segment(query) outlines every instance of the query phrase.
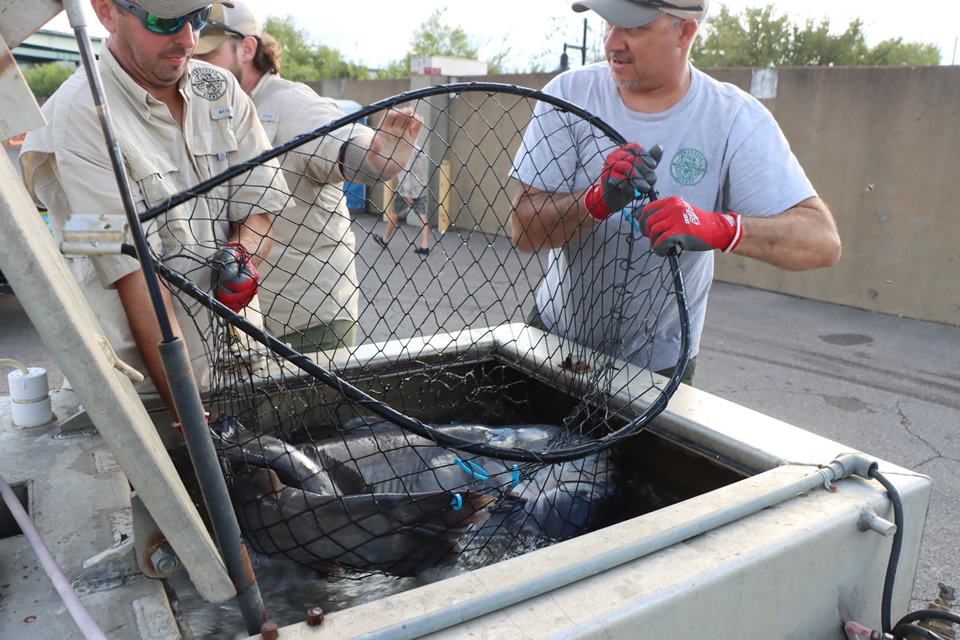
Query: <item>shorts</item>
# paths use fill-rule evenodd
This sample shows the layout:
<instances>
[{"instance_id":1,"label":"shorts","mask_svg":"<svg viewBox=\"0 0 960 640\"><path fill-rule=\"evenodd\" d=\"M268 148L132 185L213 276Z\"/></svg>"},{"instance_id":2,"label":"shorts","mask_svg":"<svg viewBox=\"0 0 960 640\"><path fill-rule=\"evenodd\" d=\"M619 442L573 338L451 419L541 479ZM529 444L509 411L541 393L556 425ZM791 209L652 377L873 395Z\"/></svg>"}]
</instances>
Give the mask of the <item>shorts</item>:
<instances>
[{"instance_id":1,"label":"shorts","mask_svg":"<svg viewBox=\"0 0 960 640\"><path fill-rule=\"evenodd\" d=\"M408 214L412 211L419 216L426 216L426 197L415 198L411 206L399 193L394 193L393 198L393 213L403 220L407 218Z\"/></svg>"}]
</instances>

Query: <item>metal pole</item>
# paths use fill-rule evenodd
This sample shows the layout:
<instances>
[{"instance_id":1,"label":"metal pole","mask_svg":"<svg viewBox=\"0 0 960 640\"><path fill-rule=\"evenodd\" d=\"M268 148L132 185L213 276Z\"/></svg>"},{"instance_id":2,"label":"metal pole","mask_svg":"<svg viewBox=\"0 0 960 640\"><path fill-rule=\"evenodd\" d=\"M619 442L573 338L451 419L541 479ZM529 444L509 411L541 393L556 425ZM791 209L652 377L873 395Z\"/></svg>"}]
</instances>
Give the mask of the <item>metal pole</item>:
<instances>
[{"instance_id":1,"label":"metal pole","mask_svg":"<svg viewBox=\"0 0 960 640\"><path fill-rule=\"evenodd\" d=\"M267 617L255 576L242 540L236 517L211 439L199 393L183 342L173 332L161 294L156 273L136 210L117 140L114 134L101 79L86 27L86 19L78 0L64 0L63 4L74 32L98 113L128 222L162 337L158 349L190 455L227 571L237 588L238 601L249 635L258 635Z\"/></svg>"},{"instance_id":2,"label":"metal pole","mask_svg":"<svg viewBox=\"0 0 960 640\"><path fill-rule=\"evenodd\" d=\"M584 18L583 37L581 52L582 56L582 66L586 66L587 48L587 33L588 29L587 18Z\"/></svg>"}]
</instances>

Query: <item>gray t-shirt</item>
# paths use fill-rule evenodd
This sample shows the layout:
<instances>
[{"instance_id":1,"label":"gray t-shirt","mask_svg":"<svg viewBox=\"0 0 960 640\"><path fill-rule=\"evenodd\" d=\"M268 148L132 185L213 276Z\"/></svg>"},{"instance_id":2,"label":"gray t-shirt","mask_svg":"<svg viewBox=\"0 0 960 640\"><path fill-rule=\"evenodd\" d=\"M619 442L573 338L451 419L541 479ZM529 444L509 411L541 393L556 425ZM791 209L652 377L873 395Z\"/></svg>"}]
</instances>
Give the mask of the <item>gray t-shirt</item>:
<instances>
[{"instance_id":1,"label":"gray t-shirt","mask_svg":"<svg viewBox=\"0 0 960 640\"><path fill-rule=\"evenodd\" d=\"M661 198L676 195L703 210L762 217L777 214L816 194L771 114L755 99L731 84L718 82L691 66L692 80L687 94L667 112L653 114L637 113L624 107L605 62L563 73L552 80L543 91L577 105L606 122L629 142L638 142L644 149L660 143L665 151L658 170L656 188ZM662 259L649 252L649 242L627 216L615 214L563 247L550 251L548 272L537 292L537 306L544 324L554 333L657 371L677 365L680 344L680 322L674 301L663 290L655 274ZM580 192L598 181L605 157L617 146L583 118L559 112L541 102L526 132L510 176L543 192ZM713 252L685 251L680 258L691 318L691 355L697 354L713 272Z\"/></svg>"}]
</instances>

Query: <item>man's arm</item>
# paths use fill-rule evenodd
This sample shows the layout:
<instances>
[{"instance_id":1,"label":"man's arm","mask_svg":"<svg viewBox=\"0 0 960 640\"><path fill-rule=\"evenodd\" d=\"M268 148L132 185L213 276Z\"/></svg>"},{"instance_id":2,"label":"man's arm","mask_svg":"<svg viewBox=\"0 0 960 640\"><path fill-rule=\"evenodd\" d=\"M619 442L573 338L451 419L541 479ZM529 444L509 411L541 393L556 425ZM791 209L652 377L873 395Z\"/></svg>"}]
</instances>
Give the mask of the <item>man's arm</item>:
<instances>
[{"instance_id":1,"label":"man's arm","mask_svg":"<svg viewBox=\"0 0 960 640\"><path fill-rule=\"evenodd\" d=\"M137 270L119 279L115 284L128 320L136 344L150 376L165 405L172 414L174 421L179 421L157 347L163 339L142 270ZM161 286L160 289L163 302L174 335L182 339L183 335L174 312L171 297L167 289Z\"/></svg>"},{"instance_id":2,"label":"man's arm","mask_svg":"<svg viewBox=\"0 0 960 640\"><path fill-rule=\"evenodd\" d=\"M273 245L272 232L272 214L264 213L256 213L248 216L241 223L231 222L230 225L228 242L241 244L251 255L251 261L256 267L270 254Z\"/></svg>"},{"instance_id":3,"label":"man's arm","mask_svg":"<svg viewBox=\"0 0 960 640\"><path fill-rule=\"evenodd\" d=\"M399 174L409 163L415 150L415 146L423 125L422 118L414 113L412 108L408 107L398 110L391 110L386 113L377 130L373 136L357 136L342 145L340 158L343 175L347 181L370 185L378 180L387 180Z\"/></svg>"},{"instance_id":4,"label":"man's arm","mask_svg":"<svg viewBox=\"0 0 960 640\"><path fill-rule=\"evenodd\" d=\"M841 242L833 215L819 197L812 197L777 215L766 217L742 217L742 239L732 252L762 261L782 269L797 271L834 266L841 258Z\"/></svg>"},{"instance_id":5,"label":"man's arm","mask_svg":"<svg viewBox=\"0 0 960 640\"><path fill-rule=\"evenodd\" d=\"M588 229L592 227L598 222L589 212L583 202L583 192L573 193L549 193L521 183L513 202L513 209L511 214L513 243L520 251L531 252L547 249L558 248L575 239Z\"/></svg>"},{"instance_id":6,"label":"man's arm","mask_svg":"<svg viewBox=\"0 0 960 640\"><path fill-rule=\"evenodd\" d=\"M841 243L833 217L826 205L817 197L810 197L781 213L767 217L753 217L732 213L721 213L704 211L676 196L648 203L643 209L639 225L644 235L649 238L656 255L665 256L675 247L689 251L709 251L717 249L723 252L733 252L762 261L782 269L798 271L832 266L840 260Z\"/></svg>"},{"instance_id":7,"label":"man's arm","mask_svg":"<svg viewBox=\"0 0 960 640\"><path fill-rule=\"evenodd\" d=\"M605 158L599 181L584 191L567 194L546 193L522 183L521 188L514 200L512 216L512 235L514 243L520 251L535 251L545 248L557 248L576 238L602 220L622 210L642 194L649 193L656 183L655 170L662 156L662 147L656 145L649 150L643 150L638 143L631 143L615 149Z\"/></svg>"}]
</instances>

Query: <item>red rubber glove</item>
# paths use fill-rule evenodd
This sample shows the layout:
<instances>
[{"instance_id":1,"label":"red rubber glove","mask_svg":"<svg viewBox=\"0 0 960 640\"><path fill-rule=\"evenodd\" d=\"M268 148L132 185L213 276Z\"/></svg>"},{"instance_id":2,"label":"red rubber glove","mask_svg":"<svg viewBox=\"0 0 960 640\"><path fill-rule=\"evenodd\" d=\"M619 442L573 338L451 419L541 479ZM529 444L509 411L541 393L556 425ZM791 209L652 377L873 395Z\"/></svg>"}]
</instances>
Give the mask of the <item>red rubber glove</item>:
<instances>
[{"instance_id":1,"label":"red rubber glove","mask_svg":"<svg viewBox=\"0 0 960 640\"><path fill-rule=\"evenodd\" d=\"M704 212L676 196L651 202L644 207L640 221L641 233L650 239L655 253L661 257L669 254L671 248L675 246L685 250L704 251L719 249L725 253L735 249L741 238L741 216L734 213L727 214Z\"/></svg>"},{"instance_id":2,"label":"red rubber glove","mask_svg":"<svg viewBox=\"0 0 960 640\"><path fill-rule=\"evenodd\" d=\"M243 246L238 243L229 243L217 251L210 259L210 264L214 271L215 298L236 313L243 309L257 293L260 276L250 259L250 255Z\"/></svg>"},{"instance_id":3,"label":"red rubber glove","mask_svg":"<svg viewBox=\"0 0 960 640\"><path fill-rule=\"evenodd\" d=\"M604 220L612 214L623 209L631 202L652 189L657 179L654 171L662 156L662 148L658 144L648 152L643 150L639 144L631 143L615 150L606 157L599 182L588 189L584 197L585 204L593 217L599 220Z\"/></svg>"}]
</instances>

